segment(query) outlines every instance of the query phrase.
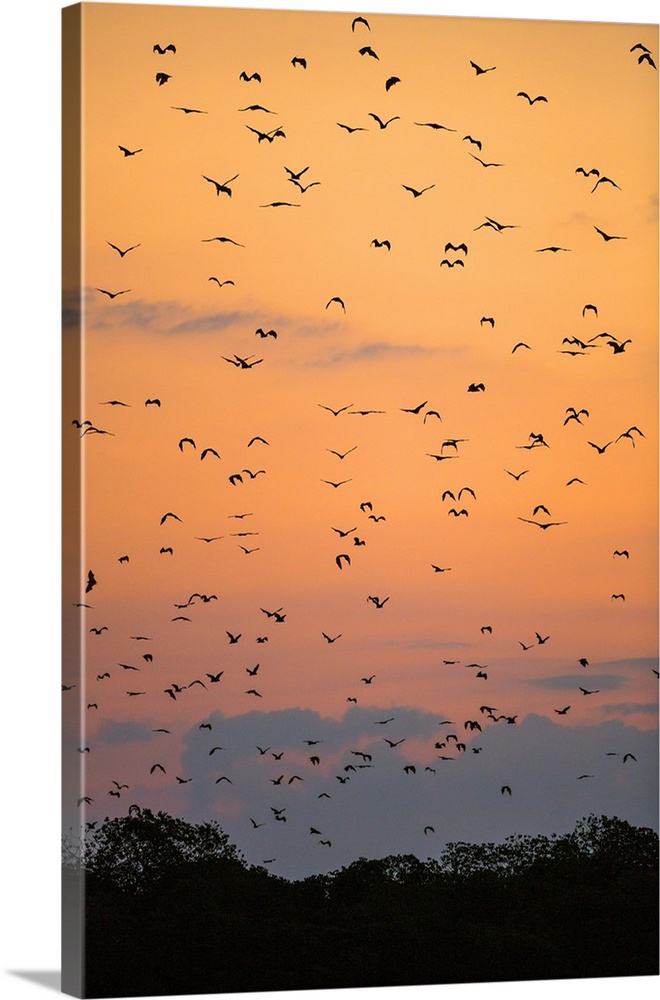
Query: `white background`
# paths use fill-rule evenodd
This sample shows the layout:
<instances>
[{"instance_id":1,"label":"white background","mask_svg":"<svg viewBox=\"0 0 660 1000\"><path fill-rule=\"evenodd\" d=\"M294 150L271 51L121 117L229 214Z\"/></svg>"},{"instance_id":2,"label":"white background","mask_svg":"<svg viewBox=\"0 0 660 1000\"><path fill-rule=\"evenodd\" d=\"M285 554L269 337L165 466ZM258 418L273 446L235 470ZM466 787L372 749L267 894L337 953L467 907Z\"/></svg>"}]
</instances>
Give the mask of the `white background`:
<instances>
[{"instance_id":1,"label":"white background","mask_svg":"<svg viewBox=\"0 0 660 1000\"><path fill-rule=\"evenodd\" d=\"M5 317L0 326L0 398L3 409L0 572L3 655L0 665L0 701L2 716L2 799L0 896L4 916L0 958L0 990L8 1000L46 996L59 988L60 948L59 893L60 825L59 809L60 667L59 625L60 509L59 380L60 362L60 11L60 0L15 0L3 8L2 27L1 88L3 227L0 244L4 251L0 274ZM536 0L532 7L518 0L470 0L432 3L427 0L368 0L358 6L331 2L200 3L195 6L214 6L346 11L352 14L398 13L658 23L657 6L652 0L630 0L626 5L605 0ZM656 978L439 987L448 1000L550 999L560 989L598 993L599 1000L612 1000L627 988L641 1000L655 996ZM343 1000L357 996L377 1000L429 1000L439 989L430 987L339 991ZM329 992L317 992L313 997L323 1000ZM282 1000L302 994L284 994Z\"/></svg>"}]
</instances>

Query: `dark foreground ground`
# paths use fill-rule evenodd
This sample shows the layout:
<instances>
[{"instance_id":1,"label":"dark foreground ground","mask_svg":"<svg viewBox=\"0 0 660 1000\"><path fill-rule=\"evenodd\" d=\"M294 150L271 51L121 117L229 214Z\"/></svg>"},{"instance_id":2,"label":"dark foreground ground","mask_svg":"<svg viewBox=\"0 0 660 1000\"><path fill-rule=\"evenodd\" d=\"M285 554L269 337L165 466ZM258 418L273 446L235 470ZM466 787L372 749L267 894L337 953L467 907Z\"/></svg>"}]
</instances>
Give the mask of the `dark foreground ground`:
<instances>
[{"instance_id":1,"label":"dark foreground ground","mask_svg":"<svg viewBox=\"0 0 660 1000\"><path fill-rule=\"evenodd\" d=\"M506 850L494 845L455 845L440 862L400 855L378 860L361 859L339 871L293 883L244 864L236 854L173 864L152 879L147 865L130 885L107 873L88 873L84 878L86 911L84 997L99 997L363 987L594 977L658 975L658 901L657 834L614 821L590 819L601 827L595 837L582 835L582 845L568 839L515 838ZM76 875L65 871L65 896L73 890Z\"/></svg>"}]
</instances>

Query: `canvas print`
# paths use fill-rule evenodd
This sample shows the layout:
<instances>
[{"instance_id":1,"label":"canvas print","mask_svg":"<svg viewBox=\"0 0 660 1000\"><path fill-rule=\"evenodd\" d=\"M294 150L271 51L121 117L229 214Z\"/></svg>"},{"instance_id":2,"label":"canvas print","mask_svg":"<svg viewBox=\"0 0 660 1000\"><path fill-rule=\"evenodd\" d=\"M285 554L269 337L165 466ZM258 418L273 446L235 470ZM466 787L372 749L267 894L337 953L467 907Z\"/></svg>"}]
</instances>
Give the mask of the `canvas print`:
<instances>
[{"instance_id":1,"label":"canvas print","mask_svg":"<svg viewBox=\"0 0 660 1000\"><path fill-rule=\"evenodd\" d=\"M63 365L64 545L62 682L64 990L78 997L115 997L657 975L658 725L658 25L84 3L63 10L64 180Z\"/></svg>"}]
</instances>

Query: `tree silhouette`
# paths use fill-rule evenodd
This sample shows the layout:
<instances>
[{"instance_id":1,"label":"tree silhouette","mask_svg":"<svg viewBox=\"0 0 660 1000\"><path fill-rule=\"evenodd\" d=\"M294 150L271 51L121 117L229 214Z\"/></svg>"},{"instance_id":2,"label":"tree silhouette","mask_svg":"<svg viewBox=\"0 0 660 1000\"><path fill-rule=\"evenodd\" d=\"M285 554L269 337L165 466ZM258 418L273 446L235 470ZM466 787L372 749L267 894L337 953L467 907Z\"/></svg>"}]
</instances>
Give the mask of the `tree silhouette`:
<instances>
[{"instance_id":1,"label":"tree silhouette","mask_svg":"<svg viewBox=\"0 0 660 1000\"><path fill-rule=\"evenodd\" d=\"M127 816L86 829L79 848L67 838L64 871L80 874L78 901L84 903L85 997L97 997L367 987L658 974L658 834L615 818L591 815L579 821L572 833L548 836L514 835L499 844L450 843L426 861L412 854L359 859L337 870L291 882L261 866L249 866L216 822L196 824L132 805Z\"/></svg>"},{"instance_id":2,"label":"tree silhouette","mask_svg":"<svg viewBox=\"0 0 660 1000\"><path fill-rule=\"evenodd\" d=\"M228 836L215 821L195 824L171 816L163 812L154 813L150 810L131 805L127 816L106 820L99 828L88 831L82 841L82 859L85 870L98 877L108 879L121 888L130 888L143 891L172 874L178 867L224 860L243 864L242 857L237 848L229 842Z\"/></svg>"}]
</instances>

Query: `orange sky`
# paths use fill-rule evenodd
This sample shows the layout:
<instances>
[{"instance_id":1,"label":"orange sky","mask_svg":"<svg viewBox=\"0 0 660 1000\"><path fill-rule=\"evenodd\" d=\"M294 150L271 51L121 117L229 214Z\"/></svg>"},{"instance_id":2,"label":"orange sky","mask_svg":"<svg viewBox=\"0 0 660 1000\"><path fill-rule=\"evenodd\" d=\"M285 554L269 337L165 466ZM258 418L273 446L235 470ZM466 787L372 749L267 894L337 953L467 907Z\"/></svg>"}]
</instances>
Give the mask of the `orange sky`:
<instances>
[{"instance_id":1,"label":"orange sky","mask_svg":"<svg viewBox=\"0 0 660 1000\"><path fill-rule=\"evenodd\" d=\"M347 14L83 4L83 357L81 398L63 401L65 455L82 454L83 538L80 573L65 597L65 638L80 628L84 637L83 744L91 746L107 724L170 725L182 736L215 709L227 718L299 708L341 721L352 708L396 706L473 718L483 700L523 719L532 714L558 723L557 709L571 703L567 727L623 722L642 733L656 730L657 668L657 72L630 50L639 41L660 55L656 26L368 15L370 30ZM86 759L89 791L107 813L108 756ZM163 690L224 669L220 694L195 691L174 701ZM260 142L246 126L265 131L281 127L286 136ZM74 418L110 433L80 436ZM277 625L261 611L282 607L288 618ZM304 193L288 180L287 167L311 185ZM88 597L81 596L90 568L99 582ZM195 592L218 598L178 609ZM599 693L587 698L578 691L577 674ZM246 371L225 358L263 359ZM544 531L520 518L561 523ZM241 81L240 72L260 72L262 83ZM75 665L65 660L63 680L75 681ZM203 178L228 182L231 197ZM402 186L431 187L417 199ZM569 406L587 413L565 424ZM548 97L531 105L518 92ZM380 610L366 597L390 598ZM219 235L243 245L207 242ZM538 433L548 445L527 448ZM169 510L182 520L158 523ZM153 52L173 41L177 52Z\"/></svg>"}]
</instances>

